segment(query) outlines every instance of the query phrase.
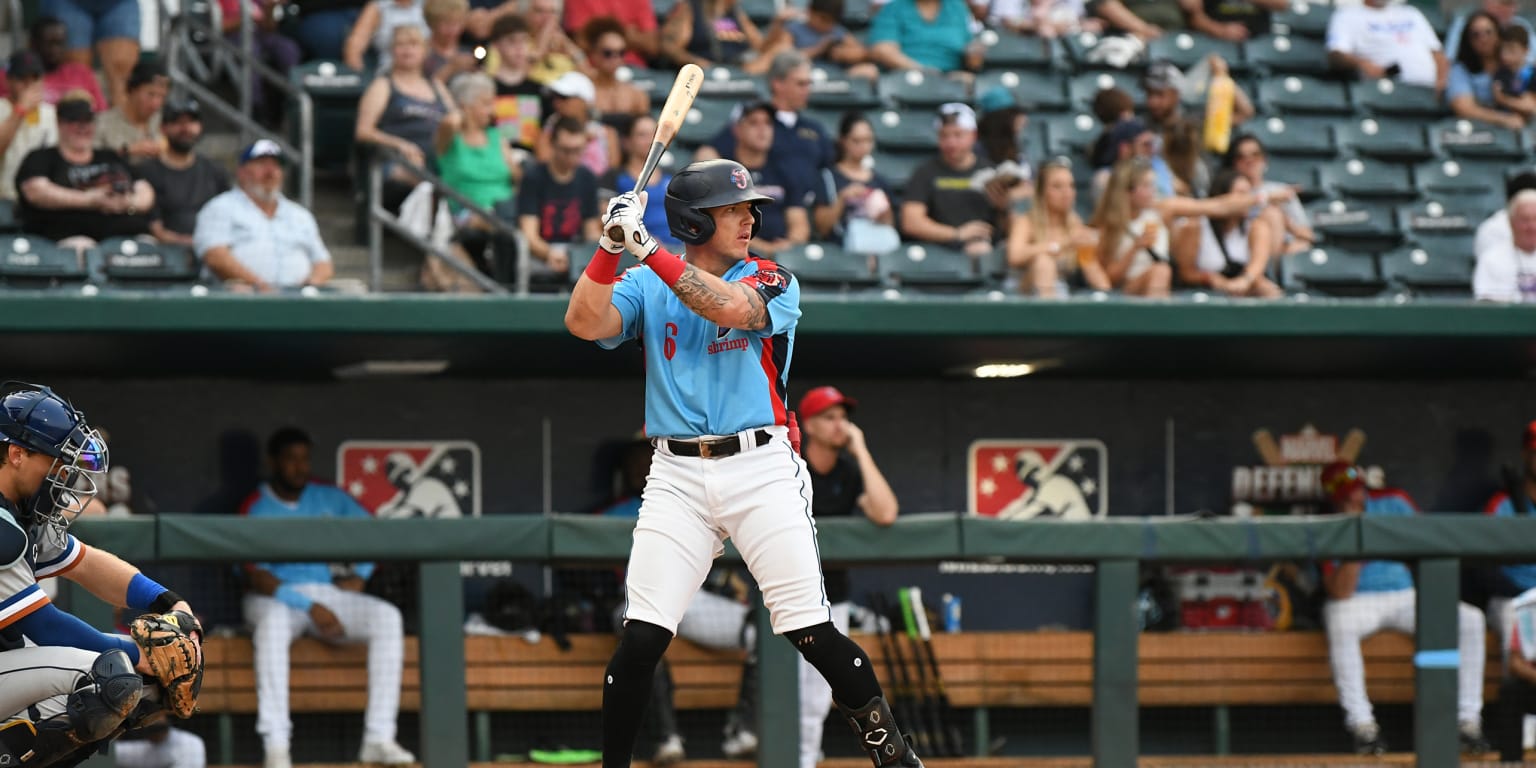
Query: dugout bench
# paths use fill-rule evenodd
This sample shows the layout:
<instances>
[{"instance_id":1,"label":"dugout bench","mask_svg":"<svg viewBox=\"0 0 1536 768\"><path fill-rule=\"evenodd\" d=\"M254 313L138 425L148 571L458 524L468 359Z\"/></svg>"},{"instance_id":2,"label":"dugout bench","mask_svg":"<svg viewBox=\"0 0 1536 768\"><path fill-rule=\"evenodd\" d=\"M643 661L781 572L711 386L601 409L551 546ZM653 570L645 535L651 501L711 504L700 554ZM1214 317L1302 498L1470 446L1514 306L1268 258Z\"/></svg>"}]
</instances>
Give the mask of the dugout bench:
<instances>
[{"instance_id":1,"label":"dugout bench","mask_svg":"<svg viewBox=\"0 0 1536 768\"><path fill-rule=\"evenodd\" d=\"M1325 635L1313 632L1180 632L1140 634L1138 646L1139 704L1158 707L1213 706L1216 753L1227 753L1229 707L1253 705L1324 705L1336 703ZM989 710L994 707L1090 706L1093 693L1093 633L1016 631L940 634L932 637L947 692L954 707L971 710L978 754L984 754L990 739ZM599 711L602 675L617 638L607 634L571 635L572 648L562 652L547 636L533 645L517 637L467 636L465 645L468 710L474 714L474 760L490 760L490 711ZM331 646L308 637L293 643L290 700L292 712L362 712L366 702L366 651L363 645ZM233 714L255 714L256 699L251 641L245 637L210 637L205 644L206 669L199 711L221 717L221 753L227 757ZM743 654L708 650L679 639L669 649L679 709L727 709L735 705ZM1385 632L1366 640L1363 650L1371 699L1382 704L1412 702L1414 694L1413 639L1405 634ZM401 709L420 710L418 643L407 637ZM1502 652L1490 636L1484 692L1488 699L1497 694ZM856 634L887 689L890 685L879 637Z\"/></svg>"}]
</instances>

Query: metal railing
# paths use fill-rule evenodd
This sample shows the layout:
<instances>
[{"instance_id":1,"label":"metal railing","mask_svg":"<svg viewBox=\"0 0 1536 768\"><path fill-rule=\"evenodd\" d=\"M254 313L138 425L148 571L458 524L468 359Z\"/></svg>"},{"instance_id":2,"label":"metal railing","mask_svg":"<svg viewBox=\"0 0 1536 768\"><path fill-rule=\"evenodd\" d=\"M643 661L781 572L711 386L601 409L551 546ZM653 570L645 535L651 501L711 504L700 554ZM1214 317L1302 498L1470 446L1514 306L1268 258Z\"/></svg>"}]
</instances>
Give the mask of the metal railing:
<instances>
[{"instance_id":1,"label":"metal railing","mask_svg":"<svg viewBox=\"0 0 1536 768\"><path fill-rule=\"evenodd\" d=\"M392 212L383 206L384 161L388 161L405 169L421 181L432 185L435 196L450 199L487 223L494 235L510 237L516 248L516 273L515 293L520 296L528 294L530 255L525 241L517 229L442 181L440 177L406 159L392 148L374 145L359 148L368 154L368 217L367 238L370 290L377 293L382 289L383 229L388 230L428 257L440 260L487 292L497 294L509 293L506 287L437 247L412 231Z\"/></svg>"},{"instance_id":2,"label":"metal railing","mask_svg":"<svg viewBox=\"0 0 1536 768\"><path fill-rule=\"evenodd\" d=\"M222 15L217 2L210 2L195 11L189 8L171 9L161 4L165 20L162 38L167 71L175 87L183 90L238 127L242 146L259 137L276 142L287 156L297 159L298 202L307 209L312 209L314 193L314 105L309 94L289 82L285 73L280 73L255 58L252 52L254 45L254 24L248 4L240 2L240 44L233 44L224 36ZM300 133L297 147L285 137L262 126L252 116L252 73L279 90L285 99L297 102L297 114L289 116ZM225 70L235 80L238 105L231 105L207 86ZM212 53L206 61L198 49L200 45L208 46ZM204 6L208 11L205 19L200 12Z\"/></svg>"}]
</instances>

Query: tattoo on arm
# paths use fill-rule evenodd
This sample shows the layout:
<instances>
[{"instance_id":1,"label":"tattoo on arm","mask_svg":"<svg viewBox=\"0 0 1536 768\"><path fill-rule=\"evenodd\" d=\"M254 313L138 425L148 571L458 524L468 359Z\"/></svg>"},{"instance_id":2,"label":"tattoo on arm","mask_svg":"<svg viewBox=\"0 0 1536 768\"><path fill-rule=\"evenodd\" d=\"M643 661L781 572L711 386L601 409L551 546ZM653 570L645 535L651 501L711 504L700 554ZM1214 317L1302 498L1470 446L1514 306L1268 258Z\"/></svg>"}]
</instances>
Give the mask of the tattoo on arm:
<instances>
[{"instance_id":1,"label":"tattoo on arm","mask_svg":"<svg viewBox=\"0 0 1536 768\"><path fill-rule=\"evenodd\" d=\"M744 322L746 329L756 330L766 326L767 312L765 303L760 295L750 287L740 283L727 284L725 291L718 290L705 281L704 274L690 264L672 288L675 295L694 312L707 319L714 319L710 316L733 302L731 291L740 291L750 307Z\"/></svg>"}]
</instances>

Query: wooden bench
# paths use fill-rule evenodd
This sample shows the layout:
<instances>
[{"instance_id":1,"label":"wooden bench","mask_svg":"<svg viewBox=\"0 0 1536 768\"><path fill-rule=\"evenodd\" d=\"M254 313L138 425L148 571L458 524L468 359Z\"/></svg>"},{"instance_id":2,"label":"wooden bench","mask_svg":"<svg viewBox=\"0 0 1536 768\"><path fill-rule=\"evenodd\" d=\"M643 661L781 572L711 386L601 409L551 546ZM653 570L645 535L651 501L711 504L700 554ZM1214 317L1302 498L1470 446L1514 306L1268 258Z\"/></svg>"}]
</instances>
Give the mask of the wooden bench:
<instances>
[{"instance_id":1,"label":"wooden bench","mask_svg":"<svg viewBox=\"0 0 1536 768\"><path fill-rule=\"evenodd\" d=\"M1146 633L1139 637L1139 703L1149 706L1330 704L1336 702L1325 636L1320 632L1248 633ZM1091 632L976 632L934 636L934 645L950 700L957 707L1087 706L1091 704L1093 639ZM610 635L573 635L569 652L560 651L548 637L533 645L517 637L466 637L467 698L470 711L599 710L602 675L617 640ZM333 646L306 637L292 644L289 701L294 712L362 712L366 702L366 651L363 645ZM679 639L669 649L679 709L727 709L735 703L743 654L713 651ZM251 645L248 637L213 637L204 645L207 664L200 706L204 712L249 714L257 711ZM1399 633L1381 633L1364 642L1368 690L1374 702L1412 702L1414 689L1413 638ZM407 638L401 708L412 712L420 707L418 653L416 638ZM1501 672L1499 646L1489 639L1484 697L1495 696ZM858 636L884 684L890 685L880 642L874 636ZM910 664L912 651L903 638L902 651Z\"/></svg>"}]
</instances>

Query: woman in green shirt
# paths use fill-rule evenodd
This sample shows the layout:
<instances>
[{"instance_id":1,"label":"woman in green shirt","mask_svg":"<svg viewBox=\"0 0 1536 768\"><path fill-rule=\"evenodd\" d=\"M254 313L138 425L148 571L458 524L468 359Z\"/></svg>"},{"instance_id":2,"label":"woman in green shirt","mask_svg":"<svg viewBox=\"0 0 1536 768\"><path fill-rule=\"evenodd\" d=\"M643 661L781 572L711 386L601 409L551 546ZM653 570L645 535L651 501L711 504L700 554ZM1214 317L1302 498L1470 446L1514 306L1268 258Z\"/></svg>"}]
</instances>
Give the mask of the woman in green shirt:
<instances>
[{"instance_id":1,"label":"woman in green shirt","mask_svg":"<svg viewBox=\"0 0 1536 768\"><path fill-rule=\"evenodd\" d=\"M473 71L453 78L450 89L459 109L451 112L440 123L435 138L437 165L444 183L509 224L515 223L516 210L514 202L515 185L521 180L522 170L517 151L503 139L494 123L495 84L488 75ZM489 222L451 202L459 229L456 239L482 271L499 279L510 274L516 249L509 237L495 235ZM491 263L486 260L486 246L495 243Z\"/></svg>"}]
</instances>

